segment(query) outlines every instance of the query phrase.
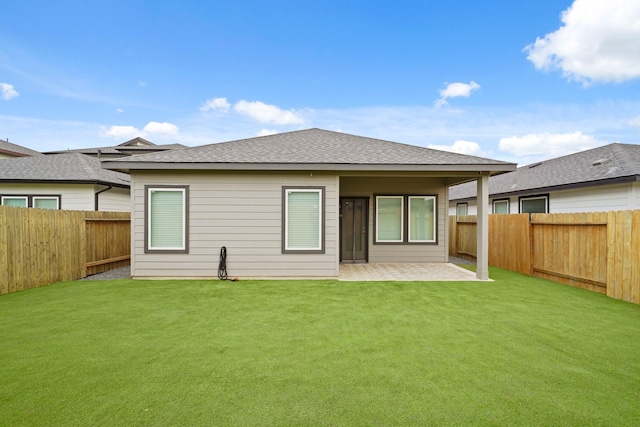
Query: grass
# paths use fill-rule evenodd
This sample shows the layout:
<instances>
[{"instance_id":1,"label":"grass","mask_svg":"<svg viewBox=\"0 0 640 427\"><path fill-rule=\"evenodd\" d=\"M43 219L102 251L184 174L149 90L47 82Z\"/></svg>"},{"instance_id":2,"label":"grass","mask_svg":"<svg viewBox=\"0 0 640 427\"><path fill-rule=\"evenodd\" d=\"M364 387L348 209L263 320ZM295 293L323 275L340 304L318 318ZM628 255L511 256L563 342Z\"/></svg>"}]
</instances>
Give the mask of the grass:
<instances>
[{"instance_id":1,"label":"grass","mask_svg":"<svg viewBox=\"0 0 640 427\"><path fill-rule=\"evenodd\" d=\"M559 425L637 425L640 414L640 307L593 293L492 268L493 282L368 282L306 281L108 281L66 282L0 297L0 426L191 425L290 426Z\"/></svg>"}]
</instances>

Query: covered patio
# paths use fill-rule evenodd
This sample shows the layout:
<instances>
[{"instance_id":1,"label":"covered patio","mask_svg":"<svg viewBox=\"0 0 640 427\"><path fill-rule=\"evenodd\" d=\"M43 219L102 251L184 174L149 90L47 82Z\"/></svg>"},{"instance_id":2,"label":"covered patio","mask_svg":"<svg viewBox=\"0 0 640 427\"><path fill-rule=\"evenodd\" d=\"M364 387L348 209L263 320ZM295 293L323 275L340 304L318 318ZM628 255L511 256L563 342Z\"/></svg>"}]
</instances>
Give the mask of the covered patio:
<instances>
[{"instance_id":1,"label":"covered patio","mask_svg":"<svg viewBox=\"0 0 640 427\"><path fill-rule=\"evenodd\" d=\"M359 264L340 264L339 281L491 281L491 279L483 280L478 278L475 273L471 271L450 263L363 263Z\"/></svg>"}]
</instances>

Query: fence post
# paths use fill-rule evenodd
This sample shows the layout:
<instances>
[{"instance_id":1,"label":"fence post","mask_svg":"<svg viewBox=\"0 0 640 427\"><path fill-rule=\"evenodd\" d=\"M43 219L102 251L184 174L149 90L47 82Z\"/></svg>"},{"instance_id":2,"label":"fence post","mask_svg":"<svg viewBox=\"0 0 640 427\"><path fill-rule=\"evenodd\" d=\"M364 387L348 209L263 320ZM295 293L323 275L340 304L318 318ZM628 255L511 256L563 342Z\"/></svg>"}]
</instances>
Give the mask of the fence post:
<instances>
[{"instance_id":1,"label":"fence post","mask_svg":"<svg viewBox=\"0 0 640 427\"><path fill-rule=\"evenodd\" d=\"M87 277L87 266L86 268L87 260L87 240L88 236L87 227L87 220L86 220L88 213L84 212L82 219L81 230L81 236L80 240L81 248L82 256L81 254L82 264L82 268L81 273L83 278Z\"/></svg>"},{"instance_id":2,"label":"fence post","mask_svg":"<svg viewBox=\"0 0 640 427\"><path fill-rule=\"evenodd\" d=\"M449 215L449 222L448 226L449 232L449 255L457 256L457 216Z\"/></svg>"},{"instance_id":3,"label":"fence post","mask_svg":"<svg viewBox=\"0 0 640 427\"><path fill-rule=\"evenodd\" d=\"M529 276L534 276L534 257L535 253L534 230L534 225L531 220L531 216L529 213L528 217L529 239L529 248L530 252L529 261Z\"/></svg>"},{"instance_id":4,"label":"fence post","mask_svg":"<svg viewBox=\"0 0 640 427\"><path fill-rule=\"evenodd\" d=\"M615 212L607 212L607 270L606 291L607 297L615 297L615 240L616 229Z\"/></svg>"},{"instance_id":5,"label":"fence post","mask_svg":"<svg viewBox=\"0 0 640 427\"><path fill-rule=\"evenodd\" d=\"M9 260L8 251L9 247L8 230L9 225L7 208L3 206L0 206L0 295L5 294L9 292Z\"/></svg>"}]
</instances>

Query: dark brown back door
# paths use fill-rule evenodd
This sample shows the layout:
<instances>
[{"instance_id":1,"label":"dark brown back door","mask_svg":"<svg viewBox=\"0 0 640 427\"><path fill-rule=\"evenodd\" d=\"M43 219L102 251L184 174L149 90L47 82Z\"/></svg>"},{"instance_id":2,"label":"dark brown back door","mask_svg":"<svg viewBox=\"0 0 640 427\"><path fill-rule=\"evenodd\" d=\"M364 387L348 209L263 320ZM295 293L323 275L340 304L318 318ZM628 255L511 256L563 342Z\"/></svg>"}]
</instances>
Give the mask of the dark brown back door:
<instances>
[{"instance_id":1,"label":"dark brown back door","mask_svg":"<svg viewBox=\"0 0 640 427\"><path fill-rule=\"evenodd\" d=\"M341 242L341 262L367 262L368 234L368 198L341 198L340 212Z\"/></svg>"}]
</instances>

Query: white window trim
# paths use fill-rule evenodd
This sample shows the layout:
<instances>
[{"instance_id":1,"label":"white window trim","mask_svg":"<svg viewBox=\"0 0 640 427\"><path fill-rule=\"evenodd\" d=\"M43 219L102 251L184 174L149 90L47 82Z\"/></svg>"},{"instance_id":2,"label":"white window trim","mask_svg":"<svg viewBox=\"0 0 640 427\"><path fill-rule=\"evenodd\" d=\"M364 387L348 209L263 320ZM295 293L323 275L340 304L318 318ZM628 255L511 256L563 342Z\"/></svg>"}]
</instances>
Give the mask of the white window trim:
<instances>
[{"instance_id":1,"label":"white window trim","mask_svg":"<svg viewBox=\"0 0 640 427\"><path fill-rule=\"evenodd\" d=\"M375 243L404 243L404 219L405 215L404 208L404 196L376 196L375 217L376 224L375 237ZM400 208L401 206L400 219L400 240L383 240L379 239L379 233L380 229L379 224L379 211L378 213L380 199L400 199L401 201Z\"/></svg>"},{"instance_id":2,"label":"white window trim","mask_svg":"<svg viewBox=\"0 0 640 427\"><path fill-rule=\"evenodd\" d=\"M324 199L323 188L285 188L285 196L284 207L285 211L284 224L284 250L287 252L307 252L311 251L316 252L320 252L324 250L323 245L323 234L324 214L323 216ZM318 227L318 247L300 248L293 248L289 247L289 227L288 222L289 214L288 210L289 206L289 193L297 193L302 192L317 193L319 198L318 215L319 220Z\"/></svg>"},{"instance_id":3,"label":"white window trim","mask_svg":"<svg viewBox=\"0 0 640 427\"><path fill-rule=\"evenodd\" d=\"M60 198L57 196L33 196L32 199L32 205L35 209L35 201L38 200L55 200L56 202L56 208L54 209L60 209Z\"/></svg>"},{"instance_id":4,"label":"white window trim","mask_svg":"<svg viewBox=\"0 0 640 427\"><path fill-rule=\"evenodd\" d=\"M25 207L29 207L29 203L28 196L16 195L7 195L1 197L1 203L4 207L5 203L5 199L21 199L25 201Z\"/></svg>"},{"instance_id":5,"label":"white window trim","mask_svg":"<svg viewBox=\"0 0 640 427\"><path fill-rule=\"evenodd\" d=\"M173 251L184 252L187 250L187 235L188 231L187 226L187 187L147 187L147 197L148 203L146 215L147 215L147 251L158 251L169 252ZM152 231L152 220L151 209L152 211L151 195L153 191L170 191L182 193L182 224L183 228L182 243L180 247L153 247L151 243Z\"/></svg>"},{"instance_id":6,"label":"white window trim","mask_svg":"<svg viewBox=\"0 0 640 427\"><path fill-rule=\"evenodd\" d=\"M464 202L462 203L457 203L456 206L456 216L464 216L468 215L468 203ZM463 215L460 215L459 212L459 207L461 206L465 206L465 211L467 212Z\"/></svg>"},{"instance_id":7,"label":"white window trim","mask_svg":"<svg viewBox=\"0 0 640 427\"><path fill-rule=\"evenodd\" d=\"M542 195L544 196L524 197L520 198L519 202L520 208L520 213L523 213L523 202L525 201L538 200L543 199L545 202L545 213L549 213L549 199L547 195Z\"/></svg>"},{"instance_id":8,"label":"white window trim","mask_svg":"<svg viewBox=\"0 0 640 427\"><path fill-rule=\"evenodd\" d=\"M507 210L506 214L507 213L510 213L510 204L509 200L505 199L501 199L499 200L493 200L492 203L493 209L493 213L496 214L496 204L502 204L502 203L506 204Z\"/></svg>"},{"instance_id":9,"label":"white window trim","mask_svg":"<svg viewBox=\"0 0 640 427\"><path fill-rule=\"evenodd\" d=\"M19 194L13 195L9 194L1 195L0 201L0 205L5 205L5 199L20 199L25 201L25 207L30 208L35 208L35 200L41 199L54 200L56 201L56 210L59 210L61 205L61 195L29 195Z\"/></svg>"},{"instance_id":10,"label":"white window trim","mask_svg":"<svg viewBox=\"0 0 640 427\"><path fill-rule=\"evenodd\" d=\"M435 196L408 196L408 210L409 214L408 223L408 243L434 243L437 241L436 237L437 217L437 201ZM411 226L412 225L411 218L411 199L429 199L433 200L433 239L425 240L411 240Z\"/></svg>"}]
</instances>

